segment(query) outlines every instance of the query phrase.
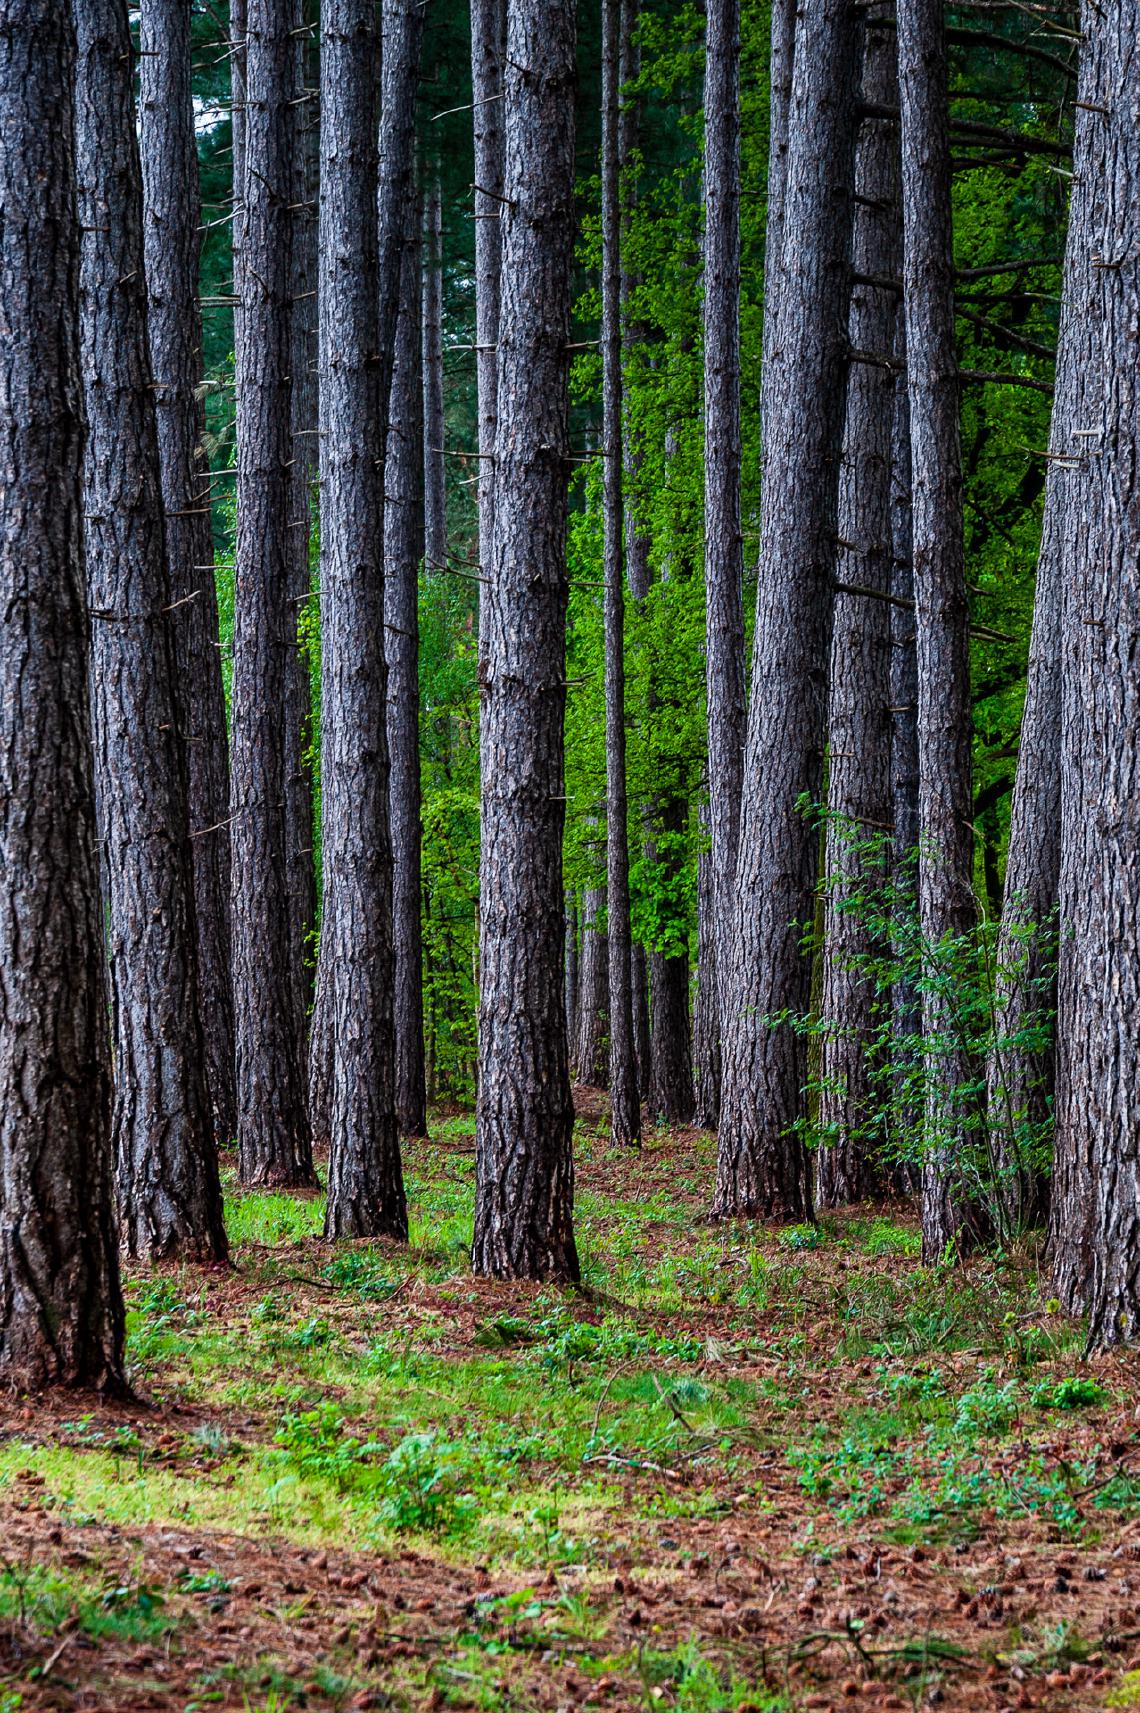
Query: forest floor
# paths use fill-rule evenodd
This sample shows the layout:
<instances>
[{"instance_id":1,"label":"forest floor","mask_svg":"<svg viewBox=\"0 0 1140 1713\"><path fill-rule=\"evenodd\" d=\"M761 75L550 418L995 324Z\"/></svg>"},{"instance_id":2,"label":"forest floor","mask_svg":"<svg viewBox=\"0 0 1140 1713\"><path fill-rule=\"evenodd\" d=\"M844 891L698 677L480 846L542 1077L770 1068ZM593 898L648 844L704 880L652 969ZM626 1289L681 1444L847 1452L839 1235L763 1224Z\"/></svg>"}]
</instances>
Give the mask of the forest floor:
<instances>
[{"instance_id":1,"label":"forest floor","mask_svg":"<svg viewBox=\"0 0 1140 1713\"><path fill-rule=\"evenodd\" d=\"M699 1131L653 1132L638 1155L612 1148L597 1097L581 1101L576 1219L585 1281L580 1291L477 1281L468 1272L474 1173L472 1121L449 1117L406 1153L413 1244L322 1245L320 1199L229 1192L233 1271L155 1270L129 1278L129 1355L138 1404L0 1402L0 1713L407 1708L718 1710L1140 1708L1140 1355L1082 1360L1081 1329L1058 1315L1027 1254L979 1259L956 1272L923 1271L909 1212L868 1206L824 1218L820 1228L708 1224L714 1141Z\"/></svg>"}]
</instances>

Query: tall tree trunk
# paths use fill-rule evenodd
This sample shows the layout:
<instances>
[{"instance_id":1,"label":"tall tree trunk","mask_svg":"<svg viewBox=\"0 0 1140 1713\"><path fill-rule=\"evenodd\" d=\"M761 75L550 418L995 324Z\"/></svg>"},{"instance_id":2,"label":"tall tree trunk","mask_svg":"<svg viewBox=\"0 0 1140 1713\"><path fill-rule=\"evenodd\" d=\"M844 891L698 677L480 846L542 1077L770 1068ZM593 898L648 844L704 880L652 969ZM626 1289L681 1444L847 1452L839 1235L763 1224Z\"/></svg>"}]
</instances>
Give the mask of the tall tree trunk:
<instances>
[{"instance_id":1,"label":"tall tree trunk","mask_svg":"<svg viewBox=\"0 0 1140 1713\"><path fill-rule=\"evenodd\" d=\"M239 1171L243 1183L295 1187L316 1186L300 1054L301 1023L296 1014L286 815L285 683L293 617L288 604L290 543L291 211L294 181L295 6L292 0L248 0L244 169L240 195L245 215L240 257L240 335L235 346L238 456L231 753L234 983L239 1119Z\"/></svg>"},{"instance_id":2,"label":"tall tree trunk","mask_svg":"<svg viewBox=\"0 0 1140 1713\"><path fill-rule=\"evenodd\" d=\"M500 298L501 244L499 226L503 177L503 129L502 84L506 23L506 0L471 0L471 45L475 195L475 235L476 362L479 466L478 499L479 535L479 562L485 576L492 561L494 521L494 457L497 421L497 350ZM488 602L481 596L479 604L480 652L484 652Z\"/></svg>"},{"instance_id":3,"label":"tall tree trunk","mask_svg":"<svg viewBox=\"0 0 1140 1713\"><path fill-rule=\"evenodd\" d=\"M227 1252L197 991L192 876L183 757L175 688L158 446L147 339L142 230L142 190L133 96L130 33L125 0L75 0L76 49L75 138L80 244L80 341L87 421L84 491L87 584L92 623L90 678L97 810L107 896L115 1081L113 1121L120 1237L131 1256L221 1261Z\"/></svg>"},{"instance_id":4,"label":"tall tree trunk","mask_svg":"<svg viewBox=\"0 0 1140 1713\"><path fill-rule=\"evenodd\" d=\"M604 617L607 807L607 916L609 947L610 1075L612 1136L620 1145L640 1144L640 1101L633 1023L625 715L621 295L621 219L619 137L619 71L621 35L621 0L603 0L602 87L602 277Z\"/></svg>"},{"instance_id":5,"label":"tall tree trunk","mask_svg":"<svg viewBox=\"0 0 1140 1713\"><path fill-rule=\"evenodd\" d=\"M229 16L230 52L232 161L231 192L232 215L230 227L233 295L235 299L233 318L235 349L235 380L241 339L242 304L241 261L246 229L245 186L247 119L247 0L230 0Z\"/></svg>"},{"instance_id":6,"label":"tall tree trunk","mask_svg":"<svg viewBox=\"0 0 1140 1713\"><path fill-rule=\"evenodd\" d=\"M651 1064L648 1100L653 1117L673 1125L689 1124L693 1121L695 1101L692 1070L689 963L687 951L673 952L656 949L649 952L651 1035ZM663 838L664 850L659 850L651 827L646 846L648 860L666 869L664 880L667 896L674 896L678 888L677 869L681 860L679 847L685 829L686 805L678 795L670 794L654 806L654 818Z\"/></svg>"},{"instance_id":7,"label":"tall tree trunk","mask_svg":"<svg viewBox=\"0 0 1140 1713\"><path fill-rule=\"evenodd\" d=\"M715 945L709 945L710 982L701 968L702 1012L718 1033L712 1051L719 1055L719 1002L713 983L730 970L731 913L743 783L744 746L747 726L740 481L740 113L740 0L709 0L705 71L704 402L706 649L711 898ZM700 1081L704 1122L716 1124L720 1076L710 1060Z\"/></svg>"},{"instance_id":8,"label":"tall tree trunk","mask_svg":"<svg viewBox=\"0 0 1140 1713\"><path fill-rule=\"evenodd\" d=\"M438 161L429 175L425 197L423 303L424 461L425 556L428 568L447 568L447 522L442 320L442 209Z\"/></svg>"},{"instance_id":9,"label":"tall tree trunk","mask_svg":"<svg viewBox=\"0 0 1140 1713\"><path fill-rule=\"evenodd\" d=\"M639 1093L642 1102L648 1101L652 1061L647 954L644 946L635 941L632 947L631 967L632 973L632 1001L634 1036L637 1058Z\"/></svg>"},{"instance_id":10,"label":"tall tree trunk","mask_svg":"<svg viewBox=\"0 0 1140 1713\"><path fill-rule=\"evenodd\" d=\"M891 988L891 1018L894 1148L896 1154L911 1149L921 1129L921 1114L914 1108L912 1094L913 1045L921 1038L921 1004L913 968L914 932L917 921L917 855L919 840L917 715L918 696L913 574L909 392L905 367L905 315L896 314L894 353L904 366L896 377L893 427L891 516L893 549L890 664L892 845L892 952L897 970ZM897 1173L904 1183L917 1175L905 1164Z\"/></svg>"},{"instance_id":11,"label":"tall tree trunk","mask_svg":"<svg viewBox=\"0 0 1140 1713\"><path fill-rule=\"evenodd\" d=\"M201 313L198 300L201 209L192 89L190 11L180 0L144 0L140 10L139 127L143 185L143 241L148 298L147 319L157 427L180 722L185 735L196 932L198 1007L205 1039L215 1138L220 1143L233 1140L236 1125L231 935L228 737L221 667L207 465L203 450L204 409L199 392L203 374Z\"/></svg>"},{"instance_id":12,"label":"tall tree trunk","mask_svg":"<svg viewBox=\"0 0 1140 1713\"><path fill-rule=\"evenodd\" d=\"M1031 1157L1032 1138L1043 1134L1054 1102L1054 1050L1049 1023L1058 993L1049 969L1057 952L1056 917L1062 858L1062 756L1075 727L1062 728L1062 625L1067 583L1084 587L1074 563L1084 525L1076 526L1089 437L1078 432L1096 421L1097 404L1084 402L1085 380L1098 372L1092 318L1087 318L1089 269L1086 192L1077 180L1070 210L1043 520L1019 752L1012 803L1002 913L995 972L995 1047L988 1066L989 1124L1000 1181L997 1202L1003 1237L1041 1216L1043 1193L1040 1165ZM1058 1109L1055 1184L1058 1220L1054 1225L1054 1264L1067 1250L1060 1231L1074 1210L1066 1206L1069 1158L1062 1139L1070 1115ZM1083 864L1070 877L1070 901L1080 898L1089 884L1090 870ZM1082 69L1086 101L1098 100L1087 63ZM1059 949L1068 973L1076 967L1063 943ZM1099 116L1086 121L1078 109L1078 125L1101 125ZM1080 1301L1080 1288L1065 1291L1070 1302Z\"/></svg>"},{"instance_id":13,"label":"tall tree trunk","mask_svg":"<svg viewBox=\"0 0 1140 1713\"><path fill-rule=\"evenodd\" d=\"M482 785L480 1075L477 1132L474 1266L485 1275L575 1279L579 1270L573 1232L573 1108L567 1058L563 984L563 833L566 586L566 461L568 454L568 338L573 247L575 16L574 0L509 0L504 106L505 154L494 545L486 653L480 658L484 760Z\"/></svg>"},{"instance_id":14,"label":"tall tree trunk","mask_svg":"<svg viewBox=\"0 0 1140 1713\"><path fill-rule=\"evenodd\" d=\"M0 967L5 972L0 999L0 1377L7 1388L33 1391L56 1384L123 1392L123 1313L112 1203L112 1160L94 799L87 696L87 627L80 498L83 432L78 343L78 231L72 133L73 26L63 0L0 0L0 392L0 761Z\"/></svg>"},{"instance_id":15,"label":"tall tree trunk","mask_svg":"<svg viewBox=\"0 0 1140 1713\"><path fill-rule=\"evenodd\" d=\"M790 123L796 38L796 0L772 0L769 60L769 140L764 269L763 336L764 365L775 350L777 308L784 271L783 252L790 142ZM770 432L767 415L769 395L762 364L761 377L761 468L766 469Z\"/></svg>"},{"instance_id":16,"label":"tall tree trunk","mask_svg":"<svg viewBox=\"0 0 1140 1713\"><path fill-rule=\"evenodd\" d=\"M567 891L565 899L565 933L564 984L569 1063L573 1076L576 1045L576 1023L578 1012L579 969L578 918L576 899L572 891Z\"/></svg>"},{"instance_id":17,"label":"tall tree trunk","mask_svg":"<svg viewBox=\"0 0 1140 1713\"><path fill-rule=\"evenodd\" d=\"M946 958L945 943L967 941L977 925L972 876L971 723L968 602L965 584L957 361L955 345L947 61L941 0L898 0L904 242L904 291L913 482L913 570L916 606L920 850L919 875L920 923L926 957ZM923 1254L928 1264L964 1238L966 1214L957 1161L972 1125L966 1101L977 1071L959 1039L945 977L933 969L923 992L923 1030L927 1043L940 1043L928 1060L923 1191Z\"/></svg>"},{"instance_id":18,"label":"tall tree trunk","mask_svg":"<svg viewBox=\"0 0 1140 1713\"><path fill-rule=\"evenodd\" d=\"M375 362L380 393L379 424L380 447L385 448L403 255L406 249L407 223L414 198L415 109L420 67L424 12L419 0L385 0L383 11L383 83L379 143L380 180L377 211L379 233L377 267L379 305ZM334 910L338 886L346 877L333 875L324 860L321 929L309 1054L309 1108L316 1142L331 1141L335 1054L336 975ZM335 692L328 683L329 655L322 650L322 704ZM327 847L330 830L324 817L329 801L322 784L322 845ZM328 722L322 718L322 780L328 764L324 748ZM388 768L386 721L383 735L385 772ZM380 861L391 862L390 831L387 827L388 849Z\"/></svg>"},{"instance_id":19,"label":"tall tree trunk","mask_svg":"<svg viewBox=\"0 0 1140 1713\"><path fill-rule=\"evenodd\" d=\"M825 1142L817 1154L817 1187L821 1206L858 1201L870 1188L871 1164L866 1157L875 1096L872 1037L876 1024L876 991L870 964L883 950L870 931L862 898L885 878L886 830L891 824L890 605L883 599L840 592L836 596L831 666L821 1019L823 1024L819 1126ZM844 456L840 474L838 575L840 581L889 596L893 566L891 498L895 378L886 367L856 364L849 375ZM853 268L863 279L897 280L901 266L898 125L894 120L866 120L857 146ZM852 347L886 353L892 349L898 302L893 288L859 282L853 288L849 326ZM864 27L862 101L877 107L898 107L897 56L894 28L868 17Z\"/></svg>"},{"instance_id":20,"label":"tall tree trunk","mask_svg":"<svg viewBox=\"0 0 1140 1713\"><path fill-rule=\"evenodd\" d=\"M312 997L311 938L317 920L313 785L310 757L312 704L308 649L300 642L299 625L313 587L310 556L310 498L318 472L317 328L317 207L319 168L319 91L314 85L318 61L312 0L302 0L302 27L295 40L297 98L292 111L295 128L292 252L291 493L288 523L289 575L287 598L288 650L285 665L285 732L287 868L292 942L291 961L303 1064L307 1053L308 1015Z\"/></svg>"},{"instance_id":21,"label":"tall tree trunk","mask_svg":"<svg viewBox=\"0 0 1140 1713\"><path fill-rule=\"evenodd\" d=\"M333 1061L327 1237L408 1236L395 1107L394 956L384 613L384 487L385 417L381 389L377 223L374 217L380 53L374 0L325 0L323 15L320 237L321 602L323 667L322 770L326 903L333 990ZM384 94L401 85L395 38L385 42Z\"/></svg>"},{"instance_id":22,"label":"tall tree trunk","mask_svg":"<svg viewBox=\"0 0 1140 1713\"><path fill-rule=\"evenodd\" d=\"M715 1129L719 1120L720 1068L719 1010L717 988L717 924L711 842L708 847L700 849L697 868L698 959L696 992L693 1011L692 1044L694 1095L694 1122L702 1128ZM709 807L707 799L702 798L699 807L702 847L709 838Z\"/></svg>"},{"instance_id":23,"label":"tall tree trunk","mask_svg":"<svg viewBox=\"0 0 1140 1713\"><path fill-rule=\"evenodd\" d=\"M806 1071L802 1037L779 1017L807 1012L812 968L800 945L805 924L812 919L819 839L801 800L819 800L831 618L838 473L843 424L858 55L855 18L843 0L808 0L797 18L784 215L784 237L775 314L766 324L764 477L755 654L733 918L732 964L724 990L733 996L722 1018L723 1081L715 1213L719 1216L781 1213L795 1220L811 1216L812 1198L806 1151L795 1128Z\"/></svg>"},{"instance_id":24,"label":"tall tree trunk","mask_svg":"<svg viewBox=\"0 0 1140 1713\"><path fill-rule=\"evenodd\" d=\"M573 1055L578 1080L588 1086L606 1088L609 1069L609 1001L608 938L599 925L605 898L604 889L592 888L584 893L582 911L582 936L576 1042L576 1049Z\"/></svg>"},{"instance_id":25,"label":"tall tree trunk","mask_svg":"<svg viewBox=\"0 0 1140 1713\"><path fill-rule=\"evenodd\" d=\"M406 233L391 391L385 477L385 628L388 671L388 740L390 760L390 808L393 852L393 920L395 943L396 1110L400 1134L418 1136L427 1134L423 1001L421 814L418 587L424 546L421 306L421 263L418 228Z\"/></svg>"},{"instance_id":26,"label":"tall tree trunk","mask_svg":"<svg viewBox=\"0 0 1140 1713\"><path fill-rule=\"evenodd\" d=\"M1140 1251L1136 1235L1140 997L1137 992L1138 826L1135 763L1138 724L1136 638L1140 625L1136 459L1140 414L1135 375L1136 281L1134 246L1140 160L1135 129L1138 88L1136 0L1108 11L1082 6L1083 35L1056 410L1067 416L1048 477L1063 506L1061 833L1056 1118L1049 1254L1058 1295L1069 1311L1088 1310L1090 1343L1096 1347L1135 1338L1140 1327ZM1060 388L1075 381L1067 409Z\"/></svg>"}]
</instances>

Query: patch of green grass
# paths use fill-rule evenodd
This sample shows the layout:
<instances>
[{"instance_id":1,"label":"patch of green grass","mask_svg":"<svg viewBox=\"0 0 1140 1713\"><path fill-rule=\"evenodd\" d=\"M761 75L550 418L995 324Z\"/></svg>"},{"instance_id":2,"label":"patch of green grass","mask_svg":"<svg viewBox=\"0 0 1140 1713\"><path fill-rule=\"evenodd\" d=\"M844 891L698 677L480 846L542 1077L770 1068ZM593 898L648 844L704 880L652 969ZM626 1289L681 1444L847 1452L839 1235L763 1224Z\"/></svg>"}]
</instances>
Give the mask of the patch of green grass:
<instances>
[{"instance_id":1,"label":"patch of green grass","mask_svg":"<svg viewBox=\"0 0 1140 1713\"><path fill-rule=\"evenodd\" d=\"M231 1193L225 1197L225 1215L227 1232L231 1245L252 1244L275 1246L321 1235L324 1226L325 1198L320 1194L307 1195L254 1191Z\"/></svg>"},{"instance_id":2,"label":"patch of green grass","mask_svg":"<svg viewBox=\"0 0 1140 1713\"><path fill-rule=\"evenodd\" d=\"M70 1623L92 1639L147 1640L160 1635L172 1628L177 1620L166 1610L165 1598L159 1591L144 1583L99 1583L69 1575L62 1570L35 1564L21 1565L6 1561L0 1568L0 1618L53 1636Z\"/></svg>"}]
</instances>

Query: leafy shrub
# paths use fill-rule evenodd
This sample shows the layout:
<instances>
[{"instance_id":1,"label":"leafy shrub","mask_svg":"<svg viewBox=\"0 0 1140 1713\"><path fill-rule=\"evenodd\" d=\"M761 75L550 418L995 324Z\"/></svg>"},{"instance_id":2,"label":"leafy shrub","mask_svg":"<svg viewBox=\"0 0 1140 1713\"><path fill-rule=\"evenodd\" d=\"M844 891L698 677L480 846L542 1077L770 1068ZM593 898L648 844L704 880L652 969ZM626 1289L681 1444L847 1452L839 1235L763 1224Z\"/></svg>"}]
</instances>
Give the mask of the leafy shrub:
<instances>
[{"instance_id":1,"label":"leafy shrub","mask_svg":"<svg viewBox=\"0 0 1140 1713\"><path fill-rule=\"evenodd\" d=\"M1046 1382L1035 1388L1032 1397L1034 1405L1042 1409L1071 1410L1096 1406L1105 1401L1107 1393L1101 1386L1090 1378L1071 1376L1056 1383Z\"/></svg>"},{"instance_id":2,"label":"leafy shrub","mask_svg":"<svg viewBox=\"0 0 1140 1713\"><path fill-rule=\"evenodd\" d=\"M380 1509L383 1520L397 1532L415 1531L439 1535L452 1532L472 1515L475 1503L472 1493L461 1491L468 1473L462 1447L440 1439L432 1432L408 1434L391 1452L380 1471L380 1483L384 1498Z\"/></svg>"}]
</instances>

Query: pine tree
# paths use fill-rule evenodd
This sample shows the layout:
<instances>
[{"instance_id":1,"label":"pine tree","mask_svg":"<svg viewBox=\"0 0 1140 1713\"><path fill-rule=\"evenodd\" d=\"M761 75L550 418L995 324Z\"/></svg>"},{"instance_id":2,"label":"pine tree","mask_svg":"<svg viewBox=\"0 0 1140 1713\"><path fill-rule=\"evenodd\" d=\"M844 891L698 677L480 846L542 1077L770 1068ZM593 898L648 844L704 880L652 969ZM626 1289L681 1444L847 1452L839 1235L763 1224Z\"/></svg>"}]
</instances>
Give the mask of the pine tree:
<instances>
[{"instance_id":1,"label":"pine tree","mask_svg":"<svg viewBox=\"0 0 1140 1713\"><path fill-rule=\"evenodd\" d=\"M0 963L4 971L0 1018L0 1379L13 1390L65 1385L123 1392L123 1312L112 1204L112 1160L98 871L87 689L87 612L82 551L81 486L83 419L78 370L78 230L72 127L74 36L69 8L60 0L0 0L0 390L0 710Z\"/></svg>"},{"instance_id":2,"label":"pine tree","mask_svg":"<svg viewBox=\"0 0 1140 1713\"><path fill-rule=\"evenodd\" d=\"M563 832L566 585L566 460L568 453L568 342L574 223L575 7L571 0L510 0L504 92L505 154L493 561L490 574L486 651L481 660L483 775L482 779L480 1065L476 1147L475 1269L488 1275L575 1279L579 1270L573 1232L573 1109L567 1059L563 982Z\"/></svg>"},{"instance_id":3,"label":"pine tree","mask_svg":"<svg viewBox=\"0 0 1140 1713\"><path fill-rule=\"evenodd\" d=\"M782 1018L807 1012L811 970L800 941L812 914L819 839L804 805L819 799L824 738L824 699L831 634L833 557L844 402L858 56L854 19L842 0L810 0L797 17L782 241L775 314L766 318L763 420L765 443L756 637L728 987L732 999L722 1018L723 1078L715 1212L720 1217L780 1213L797 1220L811 1215L812 1201L805 1148L796 1128L806 1068L802 1039Z\"/></svg>"},{"instance_id":4,"label":"pine tree","mask_svg":"<svg viewBox=\"0 0 1140 1713\"><path fill-rule=\"evenodd\" d=\"M92 624L90 679L97 807L108 923L115 1079L113 1127L121 1240L129 1255L223 1261L227 1252L198 993L186 778L175 678L157 432L147 337L142 230L142 189L132 84L130 31L125 0L74 0L77 45L75 139L80 224L80 343L87 421L84 492L86 573Z\"/></svg>"}]
</instances>

